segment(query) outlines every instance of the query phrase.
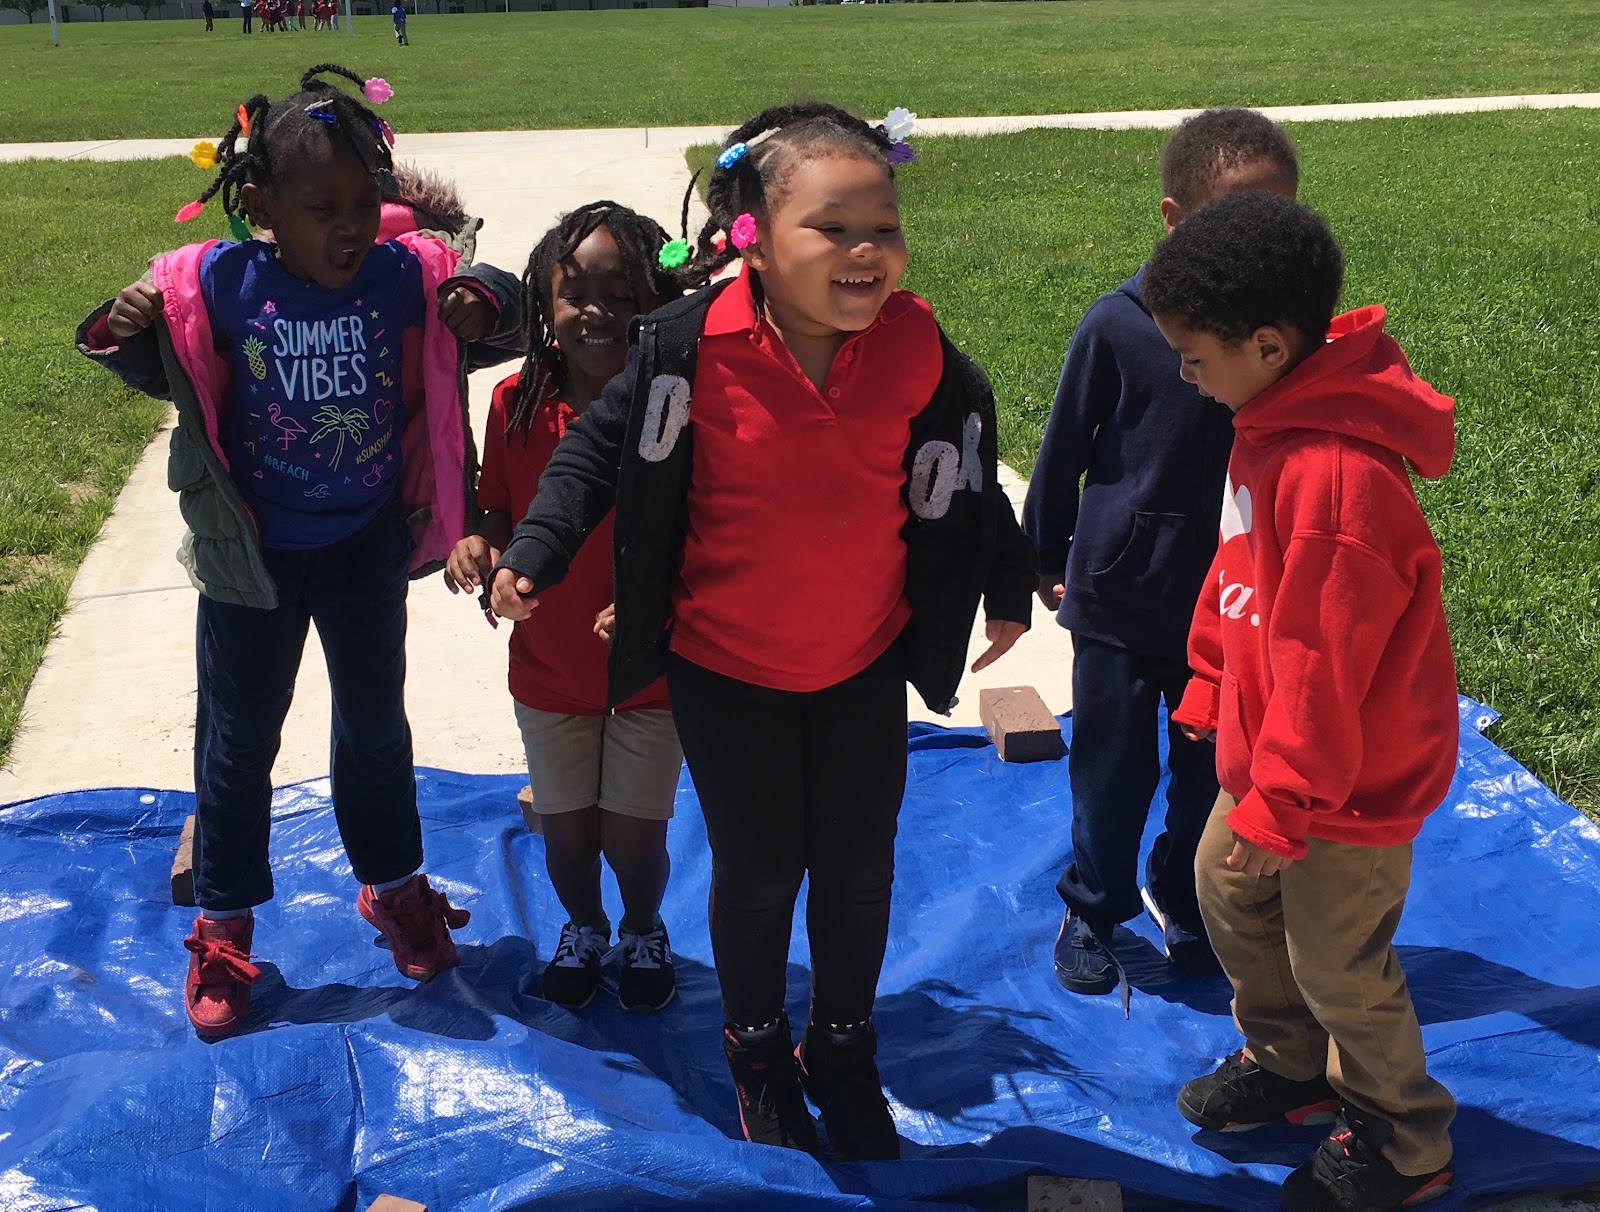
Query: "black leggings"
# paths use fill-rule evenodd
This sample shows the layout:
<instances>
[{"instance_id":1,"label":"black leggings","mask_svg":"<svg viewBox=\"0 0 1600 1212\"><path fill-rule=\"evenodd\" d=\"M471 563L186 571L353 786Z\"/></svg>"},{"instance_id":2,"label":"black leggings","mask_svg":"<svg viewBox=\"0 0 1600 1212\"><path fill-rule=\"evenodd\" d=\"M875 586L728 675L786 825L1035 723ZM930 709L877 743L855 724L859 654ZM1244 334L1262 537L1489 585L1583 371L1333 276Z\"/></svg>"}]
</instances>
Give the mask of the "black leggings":
<instances>
[{"instance_id":1,"label":"black leggings","mask_svg":"<svg viewBox=\"0 0 1600 1212\"><path fill-rule=\"evenodd\" d=\"M885 951L894 868L894 838L906 777L907 709L903 650L898 642L868 668L831 688L805 693L772 690L725 677L673 655L667 672L672 706L687 763L703 810L712 853L710 931L725 1016L736 1024L754 1026L775 1020L784 1009L787 963L795 902L803 875L811 877L806 912L812 962L812 1018L822 1023L854 1023L870 1016Z\"/></svg>"}]
</instances>

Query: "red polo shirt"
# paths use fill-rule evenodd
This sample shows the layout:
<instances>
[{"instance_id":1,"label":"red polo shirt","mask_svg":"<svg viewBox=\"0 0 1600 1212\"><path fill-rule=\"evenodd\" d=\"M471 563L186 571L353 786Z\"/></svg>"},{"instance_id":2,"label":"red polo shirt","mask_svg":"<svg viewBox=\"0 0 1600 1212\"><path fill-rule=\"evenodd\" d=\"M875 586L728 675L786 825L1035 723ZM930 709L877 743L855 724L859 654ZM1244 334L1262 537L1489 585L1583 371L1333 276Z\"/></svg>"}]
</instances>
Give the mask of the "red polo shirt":
<instances>
[{"instance_id":1,"label":"red polo shirt","mask_svg":"<svg viewBox=\"0 0 1600 1212\"><path fill-rule=\"evenodd\" d=\"M808 379L771 325L758 313L746 271L721 292L708 311L699 349L690 420L693 462L681 580L675 591L674 651L720 674L774 689L805 692L827 688L861 671L887 649L911 615L904 596L907 551L900 533L908 515L901 495L910 421L929 403L943 370L938 328L928 304L906 291L893 293L871 326L845 340L820 390Z\"/></svg>"},{"instance_id":2,"label":"red polo shirt","mask_svg":"<svg viewBox=\"0 0 1600 1212\"><path fill-rule=\"evenodd\" d=\"M596 614L613 602L611 515L607 516L585 542L560 585L538 593L539 606L528 619L515 623L509 646L509 688L515 701L538 710L585 716L605 715L607 646L592 632ZM479 506L486 511L509 513L514 522L524 516L536 492L538 480L567 425L579 415L551 387L532 419L526 443L520 433L504 436L517 379L514 375L498 384L493 393L484 440L483 466L478 491ZM619 706L618 711L669 708L664 680L659 680Z\"/></svg>"}]
</instances>

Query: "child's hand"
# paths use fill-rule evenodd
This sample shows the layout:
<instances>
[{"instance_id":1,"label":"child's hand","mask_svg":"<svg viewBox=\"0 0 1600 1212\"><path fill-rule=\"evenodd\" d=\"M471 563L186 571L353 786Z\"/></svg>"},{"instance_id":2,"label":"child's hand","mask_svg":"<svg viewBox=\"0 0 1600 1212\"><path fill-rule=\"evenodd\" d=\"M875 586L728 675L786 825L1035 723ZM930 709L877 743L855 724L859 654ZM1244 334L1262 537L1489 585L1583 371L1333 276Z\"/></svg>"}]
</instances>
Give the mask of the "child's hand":
<instances>
[{"instance_id":1,"label":"child's hand","mask_svg":"<svg viewBox=\"0 0 1600 1212\"><path fill-rule=\"evenodd\" d=\"M615 606L613 602L597 614L593 629L596 635L609 646L612 642L615 631Z\"/></svg>"},{"instance_id":2,"label":"child's hand","mask_svg":"<svg viewBox=\"0 0 1600 1212\"><path fill-rule=\"evenodd\" d=\"M971 666L971 672L977 673L993 663L1010 650L1017 641L1028 629L1026 624L1009 620L991 619L986 624L986 637L990 645Z\"/></svg>"},{"instance_id":3,"label":"child's hand","mask_svg":"<svg viewBox=\"0 0 1600 1212\"><path fill-rule=\"evenodd\" d=\"M483 339L492 333L499 319L499 314L494 304L476 291L464 286L457 286L448 292L439 303L439 318L459 339L469 343Z\"/></svg>"},{"instance_id":4,"label":"child's hand","mask_svg":"<svg viewBox=\"0 0 1600 1212\"><path fill-rule=\"evenodd\" d=\"M1180 725L1183 735L1189 740L1193 742L1215 741L1216 735L1216 728L1198 728L1188 725Z\"/></svg>"},{"instance_id":5,"label":"child's hand","mask_svg":"<svg viewBox=\"0 0 1600 1212\"><path fill-rule=\"evenodd\" d=\"M465 592L470 594L482 586L483 579L501 555L481 535L470 535L458 542L448 558L445 570L445 580L452 593Z\"/></svg>"},{"instance_id":6,"label":"child's hand","mask_svg":"<svg viewBox=\"0 0 1600 1212\"><path fill-rule=\"evenodd\" d=\"M521 621L529 617L538 604L537 598L533 597L534 585L528 578L519 576L508 568L503 568L495 575L490 592L490 607L497 616L515 621Z\"/></svg>"},{"instance_id":7,"label":"child's hand","mask_svg":"<svg viewBox=\"0 0 1600 1212\"><path fill-rule=\"evenodd\" d=\"M1235 834L1234 847L1224 863L1230 870L1247 875L1270 876L1280 872L1295 861L1256 846Z\"/></svg>"},{"instance_id":8,"label":"child's hand","mask_svg":"<svg viewBox=\"0 0 1600 1212\"><path fill-rule=\"evenodd\" d=\"M1041 603L1050 611L1054 612L1059 609L1064 591L1064 585L1061 577L1052 574L1038 576L1037 595Z\"/></svg>"},{"instance_id":9,"label":"child's hand","mask_svg":"<svg viewBox=\"0 0 1600 1212\"><path fill-rule=\"evenodd\" d=\"M151 284L142 280L132 283L117 294L106 317L109 333L119 341L125 341L152 325L161 312L163 300L161 292Z\"/></svg>"}]
</instances>

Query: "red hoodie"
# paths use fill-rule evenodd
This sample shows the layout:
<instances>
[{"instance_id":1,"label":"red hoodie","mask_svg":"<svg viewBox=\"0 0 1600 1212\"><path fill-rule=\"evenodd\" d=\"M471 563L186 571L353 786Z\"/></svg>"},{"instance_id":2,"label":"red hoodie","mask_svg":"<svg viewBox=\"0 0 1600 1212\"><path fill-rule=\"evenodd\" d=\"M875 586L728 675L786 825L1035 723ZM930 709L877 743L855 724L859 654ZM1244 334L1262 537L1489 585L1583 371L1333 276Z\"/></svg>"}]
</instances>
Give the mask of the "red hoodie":
<instances>
[{"instance_id":1,"label":"red hoodie","mask_svg":"<svg viewBox=\"0 0 1600 1212\"><path fill-rule=\"evenodd\" d=\"M1416 500L1406 465L1430 480L1446 473L1454 450L1453 401L1414 375L1399 345L1383 332L1385 309L1374 305L1334 318L1327 344L1237 412L1219 545L1191 630L1188 660L1195 671L1174 720L1198 728L1216 728L1218 781L1239 803L1227 819L1235 834L1263 849L1292 859L1305 856L1308 836L1373 847L1407 843L1446 794L1456 765L1458 729L1454 667L1441 598L1441 554Z\"/></svg>"}]
</instances>

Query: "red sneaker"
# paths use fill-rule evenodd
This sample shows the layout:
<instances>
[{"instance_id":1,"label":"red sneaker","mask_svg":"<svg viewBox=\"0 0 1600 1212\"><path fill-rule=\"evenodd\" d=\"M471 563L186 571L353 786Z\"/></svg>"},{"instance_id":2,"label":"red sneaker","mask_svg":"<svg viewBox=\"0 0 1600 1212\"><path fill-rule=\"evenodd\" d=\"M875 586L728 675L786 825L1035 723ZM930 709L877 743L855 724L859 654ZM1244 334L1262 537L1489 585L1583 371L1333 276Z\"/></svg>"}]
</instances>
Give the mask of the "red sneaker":
<instances>
[{"instance_id":1,"label":"red sneaker","mask_svg":"<svg viewBox=\"0 0 1600 1212\"><path fill-rule=\"evenodd\" d=\"M196 919L192 933L182 944L192 955L185 986L186 1012L198 1035L209 1040L222 1039L235 1033L243 1024L248 1007L251 987L260 976L260 969L248 962L253 935L253 913L242 917L224 920Z\"/></svg>"},{"instance_id":2,"label":"red sneaker","mask_svg":"<svg viewBox=\"0 0 1600 1212\"><path fill-rule=\"evenodd\" d=\"M445 896L431 888L425 875L419 873L401 886L377 895L371 885L363 885L358 896L357 907L362 916L386 937L397 969L408 978L423 981L459 964L458 952L447 930L463 928L470 921L470 912L451 906Z\"/></svg>"}]
</instances>

